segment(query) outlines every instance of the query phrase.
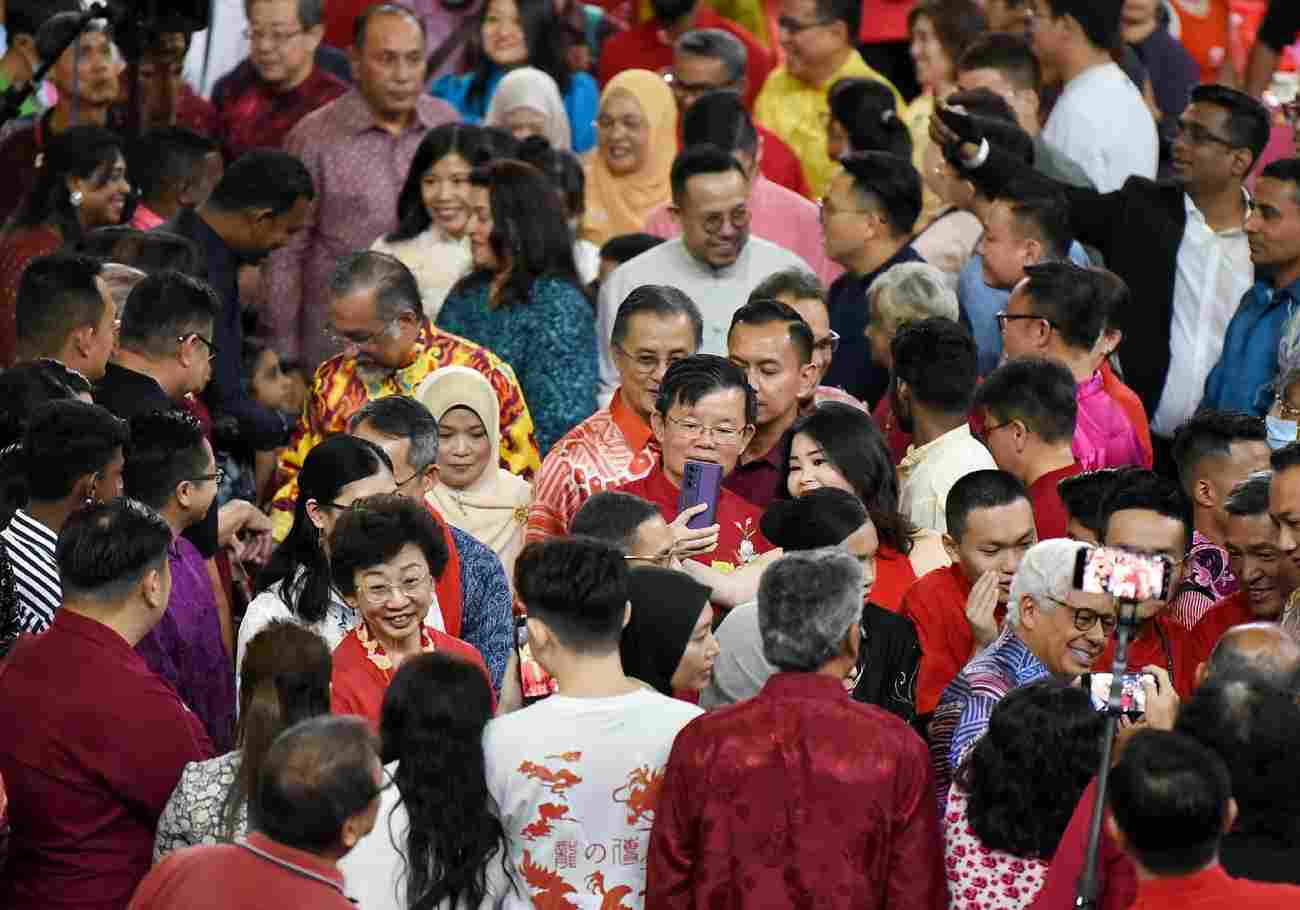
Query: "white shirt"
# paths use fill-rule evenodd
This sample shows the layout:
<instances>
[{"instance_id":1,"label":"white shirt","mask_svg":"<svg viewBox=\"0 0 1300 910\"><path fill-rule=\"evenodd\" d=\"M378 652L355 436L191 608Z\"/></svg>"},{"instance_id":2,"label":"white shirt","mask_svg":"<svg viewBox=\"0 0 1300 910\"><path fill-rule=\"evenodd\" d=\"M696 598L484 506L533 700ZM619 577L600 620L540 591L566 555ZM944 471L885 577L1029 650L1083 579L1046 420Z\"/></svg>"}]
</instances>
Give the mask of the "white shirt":
<instances>
[{"instance_id":1,"label":"white shirt","mask_svg":"<svg viewBox=\"0 0 1300 910\"><path fill-rule=\"evenodd\" d=\"M1238 227L1215 233L1189 195L1185 195L1186 225L1177 254L1169 348L1170 360L1168 376L1152 421L1152 431L1164 437L1171 437L1180 425L1194 413L1203 397L1206 379L1221 355L1228 325L1241 300L1254 282L1254 269L1244 228Z\"/></svg>"},{"instance_id":2,"label":"white shirt","mask_svg":"<svg viewBox=\"0 0 1300 910\"><path fill-rule=\"evenodd\" d=\"M534 897L546 894L529 883L551 879L573 906L600 910L604 896L622 892L622 907L641 910L644 899L647 846L665 766L676 734L702 711L699 707L647 690L627 694L603 698L571 698L558 693L537 704L490 721L484 735L487 782L510 843L509 870L518 891L506 893L501 907L532 908Z\"/></svg>"},{"instance_id":3,"label":"white shirt","mask_svg":"<svg viewBox=\"0 0 1300 910\"><path fill-rule=\"evenodd\" d=\"M1118 190L1129 176L1135 175L1155 179L1158 161L1158 138L1154 119L1137 88L1117 64L1109 63L1087 69L1066 84L1049 118L1042 134L1045 141L1076 162L1102 193Z\"/></svg>"},{"instance_id":4,"label":"white shirt","mask_svg":"<svg viewBox=\"0 0 1300 910\"><path fill-rule=\"evenodd\" d=\"M910 446L898 469L900 484L900 512L908 517L915 526L946 534L946 500L949 492L958 480L970 473L984 469L995 470L996 465L987 448L972 436L968 423L963 424L921 447Z\"/></svg>"},{"instance_id":5,"label":"white shirt","mask_svg":"<svg viewBox=\"0 0 1300 910\"><path fill-rule=\"evenodd\" d=\"M665 242L625 263L614 271L602 285L598 305L598 343L600 358L600 400L605 404L621 382L612 359L610 339L618 307L633 289L648 284L673 286L684 292L699 307L704 323L704 336L700 353L727 356L727 335L733 313L746 303L753 289L775 272L794 267L807 271L813 271L800 257L773 243L751 235L736 263L724 269L714 269L697 260L688 250L680 237Z\"/></svg>"},{"instance_id":6,"label":"white shirt","mask_svg":"<svg viewBox=\"0 0 1300 910\"><path fill-rule=\"evenodd\" d=\"M216 82L232 70L249 55L250 43L243 33L249 27L243 2L216 2L211 5L210 27L194 34L183 65L183 78L204 97L210 99ZM210 40L212 44L210 53L206 48Z\"/></svg>"}]
</instances>

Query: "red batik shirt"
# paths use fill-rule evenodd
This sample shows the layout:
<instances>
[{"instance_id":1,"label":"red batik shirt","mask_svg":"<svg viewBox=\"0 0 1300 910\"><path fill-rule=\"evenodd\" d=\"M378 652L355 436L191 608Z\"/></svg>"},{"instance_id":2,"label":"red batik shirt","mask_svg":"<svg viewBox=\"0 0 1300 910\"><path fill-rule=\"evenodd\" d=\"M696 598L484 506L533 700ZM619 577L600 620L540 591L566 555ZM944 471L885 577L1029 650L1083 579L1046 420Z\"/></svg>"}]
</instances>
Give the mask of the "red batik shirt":
<instances>
[{"instance_id":1,"label":"red batik shirt","mask_svg":"<svg viewBox=\"0 0 1300 910\"><path fill-rule=\"evenodd\" d=\"M316 67L302 84L286 92L276 92L258 76L251 64L246 60L219 83L215 101L220 123L220 139L227 162L231 162L252 149L280 149L288 133L303 117L344 94L349 88L334 75Z\"/></svg>"}]
</instances>

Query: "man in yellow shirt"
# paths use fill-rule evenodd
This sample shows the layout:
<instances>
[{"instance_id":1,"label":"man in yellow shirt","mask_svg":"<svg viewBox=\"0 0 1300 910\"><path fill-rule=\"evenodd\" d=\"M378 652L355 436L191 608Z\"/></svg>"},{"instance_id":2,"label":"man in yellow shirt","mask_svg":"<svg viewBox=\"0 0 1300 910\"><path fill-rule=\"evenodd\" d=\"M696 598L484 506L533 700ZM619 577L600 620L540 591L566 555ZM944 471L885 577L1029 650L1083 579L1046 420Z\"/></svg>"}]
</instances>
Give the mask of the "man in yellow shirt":
<instances>
[{"instance_id":1,"label":"man in yellow shirt","mask_svg":"<svg viewBox=\"0 0 1300 910\"><path fill-rule=\"evenodd\" d=\"M852 42L858 33L861 10L861 0L782 0L782 13L778 21L779 42L785 55L785 63L770 73L755 103L755 119L783 139L799 158L813 199L821 199L837 164L829 159L826 146L826 127L829 115L828 92L837 80L848 77L872 78L889 86L897 101L900 115L903 109L902 97L886 77L865 63Z\"/></svg>"}]
</instances>

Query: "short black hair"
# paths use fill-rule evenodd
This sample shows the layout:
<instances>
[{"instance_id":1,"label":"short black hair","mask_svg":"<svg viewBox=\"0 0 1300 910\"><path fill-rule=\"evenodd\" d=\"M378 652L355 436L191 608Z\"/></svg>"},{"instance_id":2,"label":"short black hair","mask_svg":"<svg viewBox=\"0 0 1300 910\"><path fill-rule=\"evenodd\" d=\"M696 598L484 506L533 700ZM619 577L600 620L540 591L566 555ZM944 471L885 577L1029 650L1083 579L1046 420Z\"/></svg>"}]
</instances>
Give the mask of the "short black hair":
<instances>
[{"instance_id":1,"label":"short black hair","mask_svg":"<svg viewBox=\"0 0 1300 910\"><path fill-rule=\"evenodd\" d=\"M1021 36L1003 33L987 33L973 40L956 64L957 72L989 69L999 71L1015 89L1022 90L1028 89L1038 93L1042 83L1041 66L1029 42Z\"/></svg>"},{"instance_id":2,"label":"short black hair","mask_svg":"<svg viewBox=\"0 0 1300 910\"><path fill-rule=\"evenodd\" d=\"M22 445L22 459L30 497L39 502L53 502L63 500L71 494L78 480L85 476L103 471L129 439L128 425L101 406L74 399L51 401L37 409L30 418Z\"/></svg>"},{"instance_id":3,"label":"short black hair","mask_svg":"<svg viewBox=\"0 0 1300 910\"><path fill-rule=\"evenodd\" d=\"M1098 540L1102 539L1104 528L1101 507L1109 493L1122 481L1125 474L1134 469L1130 468L1107 468L1082 473L1060 480L1057 485L1057 491L1069 516L1093 533Z\"/></svg>"},{"instance_id":4,"label":"short black hair","mask_svg":"<svg viewBox=\"0 0 1300 910\"><path fill-rule=\"evenodd\" d=\"M682 124L682 147L689 148L702 145L711 145L730 153L741 152L752 156L758 153L758 135L752 119L738 94L730 91L714 91L703 95L693 102L683 115Z\"/></svg>"},{"instance_id":5,"label":"short black hair","mask_svg":"<svg viewBox=\"0 0 1300 910\"><path fill-rule=\"evenodd\" d=\"M596 656L618 651L629 595L629 580L623 552L606 542L588 538L570 537L549 539L528 544L518 556L515 566L515 590L529 613L547 624L567 648L581 654Z\"/></svg>"},{"instance_id":6,"label":"short black hair","mask_svg":"<svg viewBox=\"0 0 1300 910\"><path fill-rule=\"evenodd\" d=\"M408 461L411 469L420 472L437 463L439 452L439 428L437 420L423 403L414 398L401 395L386 395L369 401L349 419L349 431L355 433L363 424L369 424L378 433L391 438L409 440Z\"/></svg>"},{"instance_id":7,"label":"short black hair","mask_svg":"<svg viewBox=\"0 0 1300 910\"><path fill-rule=\"evenodd\" d=\"M434 579L439 579L450 557L442 531L423 504L396 493L375 495L359 500L341 513L330 539L330 570L335 587L346 596L356 595L356 574L393 559L406 545L414 545L420 550Z\"/></svg>"},{"instance_id":8,"label":"short black hair","mask_svg":"<svg viewBox=\"0 0 1300 910\"><path fill-rule=\"evenodd\" d=\"M815 340L811 329L801 316L790 305L774 299L750 300L737 309L733 315L728 332L728 338L738 325L760 326L776 323L783 323L787 326L788 336L797 353L800 364L806 364L811 362Z\"/></svg>"},{"instance_id":9,"label":"short black hair","mask_svg":"<svg viewBox=\"0 0 1300 910\"><path fill-rule=\"evenodd\" d=\"M1260 177L1266 177L1293 184L1293 195L1300 203L1300 158L1293 158L1276 159L1267 165L1260 172Z\"/></svg>"},{"instance_id":10,"label":"short black hair","mask_svg":"<svg viewBox=\"0 0 1300 910\"><path fill-rule=\"evenodd\" d=\"M567 215L571 218L581 216L585 210L585 175L580 161L574 153L566 149L553 148L547 138L541 135L531 135L521 141L515 157L534 167L548 179L557 191Z\"/></svg>"},{"instance_id":11,"label":"short black hair","mask_svg":"<svg viewBox=\"0 0 1300 910\"><path fill-rule=\"evenodd\" d=\"M687 146L676 156L671 167L670 180L673 202L680 207L687 201L687 182L694 177L707 174L719 174L734 172L745 178L745 172L731 153L711 144Z\"/></svg>"},{"instance_id":12,"label":"short black hair","mask_svg":"<svg viewBox=\"0 0 1300 910\"><path fill-rule=\"evenodd\" d=\"M960 540L966 529L970 513L978 509L993 508L1009 505L1020 500L1029 501L1025 486L1018 478L1004 471L986 469L965 474L950 490L946 500L945 513L948 534L956 540Z\"/></svg>"},{"instance_id":13,"label":"short black hair","mask_svg":"<svg viewBox=\"0 0 1300 910\"><path fill-rule=\"evenodd\" d=\"M173 537L172 529L157 512L136 501L119 497L107 503L92 505L73 513L60 533L55 552L64 599L91 599L108 602L121 599L137 585L148 571L160 568L165 562Z\"/></svg>"},{"instance_id":14,"label":"short black hair","mask_svg":"<svg viewBox=\"0 0 1300 910\"><path fill-rule=\"evenodd\" d=\"M1046 0L1047 14L1054 18L1072 17L1079 25L1088 41L1098 49L1109 51L1115 44L1118 38L1123 0Z\"/></svg>"},{"instance_id":15,"label":"short black hair","mask_svg":"<svg viewBox=\"0 0 1300 910\"><path fill-rule=\"evenodd\" d=\"M1268 515L1269 497L1273 471L1261 470L1252 473L1245 479L1235 485L1224 502L1224 510L1228 515L1240 517Z\"/></svg>"},{"instance_id":16,"label":"short black hair","mask_svg":"<svg viewBox=\"0 0 1300 910\"><path fill-rule=\"evenodd\" d=\"M675 52L685 55L710 58L720 60L727 68L728 84L736 84L745 78L748 59L748 52L744 43L734 35L720 28L696 28L683 33L674 46Z\"/></svg>"},{"instance_id":17,"label":"short black hair","mask_svg":"<svg viewBox=\"0 0 1300 910\"><path fill-rule=\"evenodd\" d=\"M614 236L605 242L601 247L599 253L599 258L612 261L621 265L654 248L665 242L664 238L644 233L633 233Z\"/></svg>"},{"instance_id":18,"label":"short black hair","mask_svg":"<svg viewBox=\"0 0 1300 910\"><path fill-rule=\"evenodd\" d=\"M178 188L194 177L197 169L201 167L206 156L220 150L216 141L183 126L171 126L151 130L130 141L126 153L128 171L143 203L148 203L169 188Z\"/></svg>"},{"instance_id":19,"label":"short black hair","mask_svg":"<svg viewBox=\"0 0 1300 910\"><path fill-rule=\"evenodd\" d=\"M1056 183L1033 172L1018 176L1006 182L997 192L995 199L1006 204L1021 234L1026 234L1039 241L1044 247L1043 259L1065 260L1074 239L1069 204L1064 193Z\"/></svg>"},{"instance_id":20,"label":"short black hair","mask_svg":"<svg viewBox=\"0 0 1300 910\"><path fill-rule=\"evenodd\" d=\"M945 103L950 106L962 108L970 115L1011 124L1019 125L1018 117L1008 101L1000 95L987 88L977 88L955 92L949 96Z\"/></svg>"},{"instance_id":21,"label":"short black hair","mask_svg":"<svg viewBox=\"0 0 1300 910\"><path fill-rule=\"evenodd\" d=\"M1190 492L1190 486L1195 479L1195 473L1202 460L1210 456L1224 458L1231 457L1231 446L1237 442L1251 441L1264 443L1268 439L1264 419L1242 412L1205 409L1197 412L1176 429L1172 445L1172 454L1183 489Z\"/></svg>"},{"instance_id":22,"label":"short black hair","mask_svg":"<svg viewBox=\"0 0 1300 910\"><path fill-rule=\"evenodd\" d=\"M743 392L745 400L745 422L752 425L757 415L757 397L742 371L726 358L709 354L697 354L674 363L666 372L660 384L656 408L665 418L673 405L695 406L704 396L737 388Z\"/></svg>"},{"instance_id":23,"label":"short black hair","mask_svg":"<svg viewBox=\"0 0 1300 910\"><path fill-rule=\"evenodd\" d=\"M850 150L858 153L870 151L885 152L910 160L913 153L913 144L905 122L898 116L896 99L889 87L877 80L864 77L844 77L833 82L828 97L831 118L843 128L848 137Z\"/></svg>"},{"instance_id":24,"label":"short black hair","mask_svg":"<svg viewBox=\"0 0 1300 910\"><path fill-rule=\"evenodd\" d=\"M1073 375L1062 363L1044 358L1024 357L1012 359L1000 365L981 382L975 393L974 407L988 412L1000 424L1015 420L1021 421L1029 431L1046 443L1053 444L1067 443L1073 439L1077 417L1077 391Z\"/></svg>"},{"instance_id":25,"label":"short black hair","mask_svg":"<svg viewBox=\"0 0 1300 910\"><path fill-rule=\"evenodd\" d=\"M1225 126L1225 131L1236 147L1245 148L1252 153L1252 169L1257 165L1271 135L1271 119L1268 111L1259 100L1244 92L1221 84L1204 84L1194 87L1191 93L1191 103L1205 103L1215 105L1226 110L1229 116Z\"/></svg>"},{"instance_id":26,"label":"short black hair","mask_svg":"<svg viewBox=\"0 0 1300 910\"><path fill-rule=\"evenodd\" d=\"M891 342L895 381L907 382L917 400L950 414L965 413L970 409L978 379L977 348L970 331L959 323L939 316L902 325Z\"/></svg>"},{"instance_id":27,"label":"short black hair","mask_svg":"<svg viewBox=\"0 0 1300 910\"><path fill-rule=\"evenodd\" d=\"M376 798L381 790L374 777L379 761L379 746L364 718L327 714L303 720L278 735L267 751L249 805L249 826L282 845L310 852L320 852L337 844L345 821L366 809Z\"/></svg>"},{"instance_id":28,"label":"short black hair","mask_svg":"<svg viewBox=\"0 0 1300 910\"><path fill-rule=\"evenodd\" d=\"M1132 737L1111 773L1109 807L1137 862L1153 873L1164 876L1188 875L1214 861L1228 816L1228 804L1232 797L1231 780L1222 758L1205 745L1181 733L1145 729Z\"/></svg>"},{"instance_id":29,"label":"short black hair","mask_svg":"<svg viewBox=\"0 0 1300 910\"><path fill-rule=\"evenodd\" d=\"M770 275L756 286L748 298L750 302L766 299L777 299L786 294L796 300L815 300L825 303L826 294L817 276L803 268L797 266L781 270Z\"/></svg>"},{"instance_id":30,"label":"short black hair","mask_svg":"<svg viewBox=\"0 0 1300 910\"><path fill-rule=\"evenodd\" d=\"M631 318L643 314L651 314L664 319L672 319L685 316L692 326L696 351L703 344L703 318L697 305L681 289L666 285L642 285L633 289L620 304L616 313L611 333L611 345L620 346L626 338Z\"/></svg>"},{"instance_id":31,"label":"short black hair","mask_svg":"<svg viewBox=\"0 0 1300 910\"><path fill-rule=\"evenodd\" d=\"M852 179L854 190L880 208L881 213L896 235L907 235L911 233L922 210L922 186L920 177L910 161L882 152L864 152L844 156L840 163Z\"/></svg>"},{"instance_id":32,"label":"short black hair","mask_svg":"<svg viewBox=\"0 0 1300 910\"><path fill-rule=\"evenodd\" d=\"M1089 270L1098 288L1098 300L1103 312L1103 330L1107 332L1122 332L1125 318L1132 309L1132 293L1127 283L1113 272L1104 268L1093 266Z\"/></svg>"},{"instance_id":33,"label":"short black hair","mask_svg":"<svg viewBox=\"0 0 1300 910\"><path fill-rule=\"evenodd\" d=\"M856 0L815 0L817 19L826 22L844 22L847 32L847 40L850 45L856 45L860 28L862 4Z\"/></svg>"},{"instance_id":34,"label":"short black hair","mask_svg":"<svg viewBox=\"0 0 1300 910\"><path fill-rule=\"evenodd\" d=\"M374 290L376 316L385 323L394 321L402 312L423 313L422 299L418 283L410 269L396 257L388 253L368 249L351 252L339 258L330 272L328 282L330 294L336 298L345 297L363 290Z\"/></svg>"},{"instance_id":35,"label":"short black hair","mask_svg":"<svg viewBox=\"0 0 1300 910\"><path fill-rule=\"evenodd\" d=\"M229 166L216 186L208 202L213 208L230 213L266 208L274 218L291 210L300 199L315 200L316 192L311 174L300 159L286 152L275 150L254 150L243 155Z\"/></svg>"},{"instance_id":36,"label":"short black hair","mask_svg":"<svg viewBox=\"0 0 1300 910\"><path fill-rule=\"evenodd\" d=\"M201 277L207 272L196 244L188 238L159 229L141 231L128 226L114 225L95 229L85 234L76 244L76 251L109 262L129 266L149 274L161 271L179 271L192 277Z\"/></svg>"},{"instance_id":37,"label":"short black hair","mask_svg":"<svg viewBox=\"0 0 1300 910\"><path fill-rule=\"evenodd\" d=\"M77 254L57 253L32 259L21 274L16 297L16 335L18 355L24 359L55 355L59 353L71 332L86 326L97 326L104 316L105 302L96 281L102 271L102 262L91 257Z\"/></svg>"},{"instance_id":38,"label":"short black hair","mask_svg":"<svg viewBox=\"0 0 1300 910\"><path fill-rule=\"evenodd\" d=\"M1103 330L1105 319L1100 300L1100 287L1088 269L1067 261L1047 261L1024 267L1027 280L1024 289L1032 314L1048 320L1067 345L1076 350L1089 351L1094 347Z\"/></svg>"},{"instance_id":39,"label":"short black hair","mask_svg":"<svg viewBox=\"0 0 1300 910\"><path fill-rule=\"evenodd\" d=\"M1291 468L1300 467L1300 442L1293 442L1271 453L1270 460L1270 466L1275 473L1280 473Z\"/></svg>"},{"instance_id":40,"label":"short black hair","mask_svg":"<svg viewBox=\"0 0 1300 910\"><path fill-rule=\"evenodd\" d=\"M1114 513L1127 510L1140 510L1149 511L1183 523L1186 537L1190 537L1193 526L1191 502L1178 484L1152 471L1144 469L1131 469L1124 472L1102 502L1100 509L1100 523L1104 537Z\"/></svg>"},{"instance_id":41,"label":"short black hair","mask_svg":"<svg viewBox=\"0 0 1300 910\"><path fill-rule=\"evenodd\" d=\"M160 410L134 416L130 422L130 440L126 447L123 475L125 494L156 510L162 510L174 496L178 485L186 480L197 484L208 468L203 428L194 416L178 408L165 411Z\"/></svg>"},{"instance_id":42,"label":"short black hair","mask_svg":"<svg viewBox=\"0 0 1300 910\"><path fill-rule=\"evenodd\" d=\"M593 495L583 503L571 521L569 532L573 536L601 540L625 552L629 550L635 541L638 530L646 521L660 515L657 506L641 497L617 491L603 491Z\"/></svg>"},{"instance_id":43,"label":"short black hair","mask_svg":"<svg viewBox=\"0 0 1300 910\"><path fill-rule=\"evenodd\" d=\"M119 340L122 349L157 358L165 357L173 352L178 341L190 332L210 333L222 306L214 291L204 282L176 271L165 271L145 277L132 289L122 313Z\"/></svg>"}]
</instances>

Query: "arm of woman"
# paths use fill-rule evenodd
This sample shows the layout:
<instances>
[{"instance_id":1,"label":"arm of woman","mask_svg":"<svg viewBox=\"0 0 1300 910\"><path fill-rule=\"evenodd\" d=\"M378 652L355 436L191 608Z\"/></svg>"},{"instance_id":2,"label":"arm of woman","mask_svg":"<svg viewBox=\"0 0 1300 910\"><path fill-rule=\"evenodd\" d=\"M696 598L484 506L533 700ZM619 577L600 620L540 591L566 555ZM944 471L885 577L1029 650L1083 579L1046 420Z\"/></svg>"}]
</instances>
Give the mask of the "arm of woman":
<instances>
[{"instance_id":1,"label":"arm of woman","mask_svg":"<svg viewBox=\"0 0 1300 910\"><path fill-rule=\"evenodd\" d=\"M538 443L543 456L563 435L597 410L595 392L597 377L595 324L590 304L578 288L568 281L540 279L532 286L528 308L536 315L529 326L529 357L514 365L534 418Z\"/></svg>"}]
</instances>

